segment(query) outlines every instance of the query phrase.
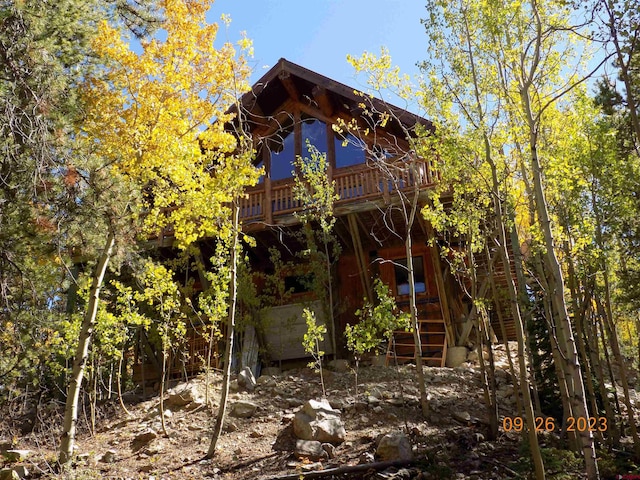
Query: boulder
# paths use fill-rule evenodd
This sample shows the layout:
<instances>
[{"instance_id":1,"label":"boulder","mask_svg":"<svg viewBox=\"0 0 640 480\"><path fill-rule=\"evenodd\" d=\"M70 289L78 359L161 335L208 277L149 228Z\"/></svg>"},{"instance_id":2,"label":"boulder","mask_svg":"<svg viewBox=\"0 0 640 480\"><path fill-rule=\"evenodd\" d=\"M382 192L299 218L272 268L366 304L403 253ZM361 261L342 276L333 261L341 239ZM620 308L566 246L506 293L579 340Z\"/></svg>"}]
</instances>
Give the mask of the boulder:
<instances>
[{"instance_id":1,"label":"boulder","mask_svg":"<svg viewBox=\"0 0 640 480\"><path fill-rule=\"evenodd\" d=\"M274 377L270 376L263 375L258 378L256 382L258 387L268 388L272 388L276 387L277 383Z\"/></svg>"},{"instance_id":2,"label":"boulder","mask_svg":"<svg viewBox=\"0 0 640 480\"><path fill-rule=\"evenodd\" d=\"M240 372L237 379L239 387L244 389L249 392L254 392L256 385L256 380L250 367L244 367Z\"/></svg>"},{"instance_id":3,"label":"boulder","mask_svg":"<svg viewBox=\"0 0 640 480\"><path fill-rule=\"evenodd\" d=\"M465 411L454 411L452 415L454 419L455 419L463 423L467 423L471 421L471 417L469 413Z\"/></svg>"},{"instance_id":4,"label":"boulder","mask_svg":"<svg viewBox=\"0 0 640 480\"><path fill-rule=\"evenodd\" d=\"M337 444L344 442L346 434L343 423L340 417L340 411L332 408L327 400L324 399L320 401L312 400L307 401L295 415L293 421L294 435L298 438L304 440L314 440L316 441Z\"/></svg>"},{"instance_id":5,"label":"boulder","mask_svg":"<svg viewBox=\"0 0 640 480\"><path fill-rule=\"evenodd\" d=\"M150 443L153 440L158 437L157 433L152 429L148 429L136 435L131 442L131 445L134 450L138 450Z\"/></svg>"},{"instance_id":6,"label":"boulder","mask_svg":"<svg viewBox=\"0 0 640 480\"><path fill-rule=\"evenodd\" d=\"M393 432L383 436L380 441L375 455L382 461L403 460L411 460L413 456L411 443L407 435L401 432Z\"/></svg>"},{"instance_id":7,"label":"boulder","mask_svg":"<svg viewBox=\"0 0 640 480\"><path fill-rule=\"evenodd\" d=\"M297 439L294 453L296 457L300 459L304 458L308 458L309 460L316 461L327 457L327 454L323 448L322 443L318 441Z\"/></svg>"},{"instance_id":8,"label":"boulder","mask_svg":"<svg viewBox=\"0 0 640 480\"><path fill-rule=\"evenodd\" d=\"M238 418L248 418L254 415L258 407L255 403L250 402L246 401L239 401L234 403L231 410L231 415Z\"/></svg>"},{"instance_id":9,"label":"boulder","mask_svg":"<svg viewBox=\"0 0 640 480\"><path fill-rule=\"evenodd\" d=\"M168 390L168 398L166 402L169 406L178 407L182 407L193 403L200 404L204 404L204 396L195 383L185 383L177 386L172 389Z\"/></svg>"}]
</instances>

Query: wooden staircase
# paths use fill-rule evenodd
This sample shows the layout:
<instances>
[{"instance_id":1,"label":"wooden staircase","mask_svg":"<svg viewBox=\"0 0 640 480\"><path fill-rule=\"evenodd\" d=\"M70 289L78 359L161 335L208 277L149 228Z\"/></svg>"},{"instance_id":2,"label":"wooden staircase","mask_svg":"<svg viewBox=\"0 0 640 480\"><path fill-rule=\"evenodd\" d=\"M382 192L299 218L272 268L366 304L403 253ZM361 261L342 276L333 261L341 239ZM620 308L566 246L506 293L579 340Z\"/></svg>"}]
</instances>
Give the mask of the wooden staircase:
<instances>
[{"instance_id":1,"label":"wooden staircase","mask_svg":"<svg viewBox=\"0 0 640 480\"><path fill-rule=\"evenodd\" d=\"M447 351L446 330L439 297L423 298L417 300L419 330L422 349L422 359L425 366L443 367L445 364ZM413 333L408 331L395 331L389 342L386 359L387 365L392 365L396 362L403 363L415 360L415 345ZM398 306L403 310L408 309L408 302L399 302Z\"/></svg>"}]
</instances>

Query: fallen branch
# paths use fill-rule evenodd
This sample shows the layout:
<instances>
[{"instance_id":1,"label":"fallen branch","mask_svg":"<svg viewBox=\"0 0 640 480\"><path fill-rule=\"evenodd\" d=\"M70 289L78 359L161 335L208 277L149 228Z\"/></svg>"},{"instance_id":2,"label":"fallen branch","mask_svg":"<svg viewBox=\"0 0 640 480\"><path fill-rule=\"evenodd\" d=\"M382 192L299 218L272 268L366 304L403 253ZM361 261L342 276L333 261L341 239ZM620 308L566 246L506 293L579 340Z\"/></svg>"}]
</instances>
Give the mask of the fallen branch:
<instances>
[{"instance_id":1,"label":"fallen branch","mask_svg":"<svg viewBox=\"0 0 640 480\"><path fill-rule=\"evenodd\" d=\"M372 470L377 471L383 470L390 467L406 467L414 462L410 460L398 460L396 461L387 461L356 465L350 465L318 471L290 474L282 476L269 477L267 480L296 480L317 479L327 477L334 475L348 474L352 473L365 472Z\"/></svg>"},{"instance_id":2,"label":"fallen branch","mask_svg":"<svg viewBox=\"0 0 640 480\"><path fill-rule=\"evenodd\" d=\"M508 473L516 478L519 474L518 473L508 467L504 464L496 460L489 458L482 458L481 461L488 463L503 469Z\"/></svg>"},{"instance_id":3,"label":"fallen branch","mask_svg":"<svg viewBox=\"0 0 640 480\"><path fill-rule=\"evenodd\" d=\"M236 463L232 465L225 467L220 468L220 472L230 472L238 469L243 468L267 459L277 456L280 452L276 452L270 454L255 458Z\"/></svg>"}]
</instances>

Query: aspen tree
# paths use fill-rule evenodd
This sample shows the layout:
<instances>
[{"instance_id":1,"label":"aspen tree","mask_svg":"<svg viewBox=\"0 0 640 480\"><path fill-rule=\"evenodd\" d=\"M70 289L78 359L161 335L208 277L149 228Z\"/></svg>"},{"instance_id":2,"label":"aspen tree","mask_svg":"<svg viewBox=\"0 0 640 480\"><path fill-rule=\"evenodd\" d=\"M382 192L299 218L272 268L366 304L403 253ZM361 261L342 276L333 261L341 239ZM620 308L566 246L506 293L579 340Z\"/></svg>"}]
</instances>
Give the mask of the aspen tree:
<instances>
[{"instance_id":1,"label":"aspen tree","mask_svg":"<svg viewBox=\"0 0 640 480\"><path fill-rule=\"evenodd\" d=\"M92 153L102 164L101 170L121 179L129 199L124 215L146 235L155 234L165 225L172 225L177 247L184 249L202 237L225 239L236 234L231 221L229 202L242 193L244 187L257 182L257 171L251 164L249 155L233 155L237 142L232 134L224 130L224 124L234 116L227 112L239 93L248 88L245 80L248 73L243 57L238 57L234 46L228 43L214 48L218 25L206 23L205 16L212 2L208 0L165 0L161 2L165 17L162 27L167 32L166 40L151 39L142 41L142 54L133 52L119 32L105 22L100 23L93 45L96 55L105 60L105 67L86 79L83 91L86 115L79 132L87 141ZM72 455L77 415L77 400L95 322L95 309L89 308L82 322L82 334L77 348L71 384L68 393L59 462L67 464ZM100 288L117 236L114 228L106 236L104 252L95 270L90 297L96 304L99 300ZM242 39L239 46L244 50L250 49L250 41ZM108 204L115 200L105 194L100 200Z\"/></svg>"}]
</instances>

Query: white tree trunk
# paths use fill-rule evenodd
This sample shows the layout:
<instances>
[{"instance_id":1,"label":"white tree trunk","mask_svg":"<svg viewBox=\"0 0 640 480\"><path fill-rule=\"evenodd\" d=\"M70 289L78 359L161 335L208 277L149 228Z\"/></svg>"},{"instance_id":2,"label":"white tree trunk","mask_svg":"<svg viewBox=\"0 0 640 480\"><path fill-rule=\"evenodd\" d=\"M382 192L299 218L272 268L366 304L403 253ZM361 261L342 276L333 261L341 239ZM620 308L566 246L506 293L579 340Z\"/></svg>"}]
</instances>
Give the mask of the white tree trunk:
<instances>
[{"instance_id":1,"label":"white tree trunk","mask_svg":"<svg viewBox=\"0 0 640 480\"><path fill-rule=\"evenodd\" d=\"M71 379L69 383L65 408L65 414L59 454L59 462L64 465L71 460L75 438L78 412L78 403L84 372L88 357L95 324L99 301L100 292L108 264L110 260L115 242L115 235L110 231L104 249L95 268L86 312L83 318L74 361Z\"/></svg>"},{"instance_id":2,"label":"white tree trunk","mask_svg":"<svg viewBox=\"0 0 640 480\"><path fill-rule=\"evenodd\" d=\"M221 388L221 398L216 420L209 448L205 458L209 459L214 457L217 443L221 435L226 411L229 389L231 370L231 363L233 351L233 343L235 331L235 317L237 298L237 265L238 247L239 207L235 200L232 205L233 211L233 238L230 257L231 273L229 289L230 291L229 297L230 305L229 304L226 346L225 350L223 382Z\"/></svg>"}]
</instances>

